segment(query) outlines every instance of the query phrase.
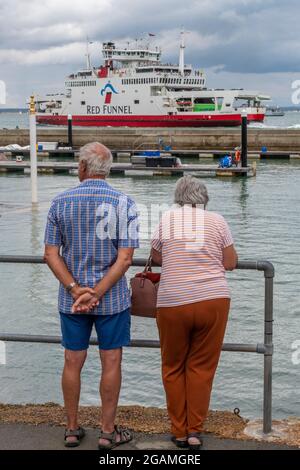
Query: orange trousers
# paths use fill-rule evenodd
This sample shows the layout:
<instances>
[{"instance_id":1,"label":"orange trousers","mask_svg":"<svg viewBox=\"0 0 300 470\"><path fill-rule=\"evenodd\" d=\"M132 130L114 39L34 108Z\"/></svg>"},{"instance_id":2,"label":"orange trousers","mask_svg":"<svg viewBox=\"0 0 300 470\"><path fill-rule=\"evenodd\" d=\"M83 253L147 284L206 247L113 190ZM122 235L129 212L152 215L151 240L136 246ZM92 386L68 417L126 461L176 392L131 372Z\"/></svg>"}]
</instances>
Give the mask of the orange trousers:
<instances>
[{"instance_id":1,"label":"orange trousers","mask_svg":"<svg viewBox=\"0 0 300 470\"><path fill-rule=\"evenodd\" d=\"M168 413L171 421L171 432L177 438L185 437L190 433L201 432L208 411L213 380L218 363L220 355L227 322L230 305L230 298L221 298L173 307L162 307L157 309L157 323L160 337L162 361L162 374L163 382L166 393Z\"/></svg>"}]
</instances>

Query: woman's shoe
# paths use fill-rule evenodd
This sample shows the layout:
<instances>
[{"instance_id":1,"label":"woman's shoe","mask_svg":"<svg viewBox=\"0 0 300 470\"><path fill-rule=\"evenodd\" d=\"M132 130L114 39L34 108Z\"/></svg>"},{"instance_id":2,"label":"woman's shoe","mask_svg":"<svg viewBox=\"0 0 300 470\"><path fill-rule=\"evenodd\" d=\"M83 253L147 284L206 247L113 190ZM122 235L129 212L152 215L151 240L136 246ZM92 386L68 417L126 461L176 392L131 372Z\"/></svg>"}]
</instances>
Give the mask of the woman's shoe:
<instances>
[{"instance_id":1,"label":"woman's shoe","mask_svg":"<svg viewBox=\"0 0 300 470\"><path fill-rule=\"evenodd\" d=\"M188 433L187 445L191 451L192 450L197 451L202 449L203 443L200 433L190 433L189 435ZM190 444L189 441L190 438L194 438L198 440L199 441L198 443L194 443Z\"/></svg>"},{"instance_id":2,"label":"woman's shoe","mask_svg":"<svg viewBox=\"0 0 300 470\"><path fill-rule=\"evenodd\" d=\"M187 448L189 447L187 439L177 439L174 435L173 437L172 435L171 440L178 448Z\"/></svg>"}]
</instances>

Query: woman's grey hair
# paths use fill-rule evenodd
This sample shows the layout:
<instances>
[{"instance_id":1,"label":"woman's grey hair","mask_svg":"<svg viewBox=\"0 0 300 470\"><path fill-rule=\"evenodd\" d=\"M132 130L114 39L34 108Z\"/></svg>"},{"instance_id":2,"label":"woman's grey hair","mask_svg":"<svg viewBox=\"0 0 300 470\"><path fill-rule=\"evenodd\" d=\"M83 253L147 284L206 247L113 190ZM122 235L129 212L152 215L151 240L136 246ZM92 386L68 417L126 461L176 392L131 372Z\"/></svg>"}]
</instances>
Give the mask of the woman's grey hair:
<instances>
[{"instance_id":1,"label":"woman's grey hair","mask_svg":"<svg viewBox=\"0 0 300 470\"><path fill-rule=\"evenodd\" d=\"M107 147L102 144L98 142L94 142L84 145L80 150L79 161L86 161L86 166L87 176L91 176L103 175L107 176L109 174L113 159L110 151Z\"/></svg>"},{"instance_id":2,"label":"woman's grey hair","mask_svg":"<svg viewBox=\"0 0 300 470\"><path fill-rule=\"evenodd\" d=\"M202 205L206 206L209 200L207 189L204 183L203 183L198 179L190 175L188 175L179 179L176 185L174 199L175 203L181 206L186 205Z\"/></svg>"}]
</instances>

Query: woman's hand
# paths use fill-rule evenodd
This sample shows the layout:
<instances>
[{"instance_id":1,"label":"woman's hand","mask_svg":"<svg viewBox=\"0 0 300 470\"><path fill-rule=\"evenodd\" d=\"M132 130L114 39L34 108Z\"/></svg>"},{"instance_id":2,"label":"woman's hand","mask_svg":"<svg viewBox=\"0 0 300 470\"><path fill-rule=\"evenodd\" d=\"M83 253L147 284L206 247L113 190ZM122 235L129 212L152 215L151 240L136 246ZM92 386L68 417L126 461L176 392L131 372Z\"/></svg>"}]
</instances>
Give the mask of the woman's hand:
<instances>
[{"instance_id":1,"label":"woman's hand","mask_svg":"<svg viewBox=\"0 0 300 470\"><path fill-rule=\"evenodd\" d=\"M72 307L72 313L76 313L80 312L83 313L87 313L99 305L99 298L96 294L96 293L93 289L89 289L89 291L83 293L77 298Z\"/></svg>"}]
</instances>

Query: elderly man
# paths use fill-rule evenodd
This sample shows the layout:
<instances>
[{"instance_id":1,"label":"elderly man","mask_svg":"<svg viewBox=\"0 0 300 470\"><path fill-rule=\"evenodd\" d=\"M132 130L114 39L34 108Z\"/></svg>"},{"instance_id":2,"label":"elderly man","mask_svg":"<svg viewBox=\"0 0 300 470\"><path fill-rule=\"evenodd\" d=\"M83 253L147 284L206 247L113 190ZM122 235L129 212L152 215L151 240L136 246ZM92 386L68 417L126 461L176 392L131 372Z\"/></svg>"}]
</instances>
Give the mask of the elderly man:
<instances>
[{"instance_id":1,"label":"elderly man","mask_svg":"<svg viewBox=\"0 0 300 470\"><path fill-rule=\"evenodd\" d=\"M45 260L60 283L58 300L62 334L62 344L65 349L65 361L62 379L62 386L67 417L67 428L65 432L65 446L70 447L78 446L85 433L83 428L78 425L77 417L80 394L80 376L87 354L91 332L94 324L98 336L102 373L100 384L100 394L102 405L102 424L98 449L109 449L131 440L132 436L128 430L115 425L115 418L121 383L121 370L122 348L130 343L130 297L125 274L132 262L134 248L138 248L138 228L137 213L134 201L112 187L104 180L109 173L112 162L111 151L98 142L88 144L81 148L79 164L79 185L58 195L53 201L49 211L45 233Z\"/></svg>"}]
</instances>

